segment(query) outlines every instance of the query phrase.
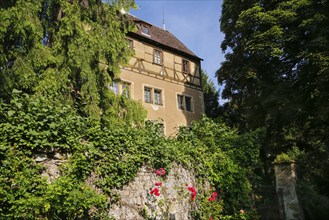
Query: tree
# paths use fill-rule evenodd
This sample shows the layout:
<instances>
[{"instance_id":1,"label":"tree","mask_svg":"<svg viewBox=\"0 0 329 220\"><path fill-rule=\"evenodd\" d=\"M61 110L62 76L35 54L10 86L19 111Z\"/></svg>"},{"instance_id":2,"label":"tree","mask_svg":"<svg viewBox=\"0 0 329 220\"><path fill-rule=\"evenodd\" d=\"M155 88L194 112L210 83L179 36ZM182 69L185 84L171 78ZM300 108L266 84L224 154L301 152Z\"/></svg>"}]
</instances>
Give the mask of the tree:
<instances>
[{"instance_id":1,"label":"tree","mask_svg":"<svg viewBox=\"0 0 329 220\"><path fill-rule=\"evenodd\" d=\"M202 86L204 95L205 113L207 117L211 118L215 118L219 116L219 94L218 90L216 90L214 83L208 77L207 73L203 70L202 71Z\"/></svg>"},{"instance_id":2,"label":"tree","mask_svg":"<svg viewBox=\"0 0 329 220\"><path fill-rule=\"evenodd\" d=\"M328 103L329 95L325 88L329 83L329 0L320 1L310 0L298 1L294 0L266 1L243 1L237 0L223 2L221 29L225 34L225 39L222 44L222 48L225 52L229 47L230 52L226 54L226 60L217 73L219 84L226 84L222 96L229 100L230 117L236 118L239 128L243 131L264 127L267 133L265 143L263 147L263 155L269 153L274 154L286 151L293 146L298 146L300 150L304 150L308 155L314 157L318 155L319 160L312 162L312 166L306 164L312 161L304 160L307 176L317 179L322 184L329 185L328 171L319 164L328 164L328 151L329 139L326 134L329 130ZM328 196L329 190L320 190Z\"/></svg>"},{"instance_id":3,"label":"tree","mask_svg":"<svg viewBox=\"0 0 329 220\"><path fill-rule=\"evenodd\" d=\"M120 66L128 61L133 52L129 47L125 37L127 32L133 30L133 24L128 17L118 12L122 8L128 9L134 6L134 1L115 0L104 3L100 0L26 0L11 0L0 3L0 15L1 19L0 34L0 82L0 96L8 102L12 89L21 90L31 95L48 97L70 103L79 109L80 113L99 120L101 115L108 116L111 111L110 106L113 106L113 96L108 88L112 78L120 73Z\"/></svg>"}]
</instances>

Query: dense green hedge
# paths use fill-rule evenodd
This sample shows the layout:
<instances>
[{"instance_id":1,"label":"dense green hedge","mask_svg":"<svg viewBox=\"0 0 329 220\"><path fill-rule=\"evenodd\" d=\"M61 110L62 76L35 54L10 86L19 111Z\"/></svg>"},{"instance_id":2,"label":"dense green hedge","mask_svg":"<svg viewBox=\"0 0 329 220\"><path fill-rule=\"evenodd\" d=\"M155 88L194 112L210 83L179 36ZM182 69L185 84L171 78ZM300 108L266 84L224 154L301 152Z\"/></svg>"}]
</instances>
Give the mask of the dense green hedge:
<instances>
[{"instance_id":1,"label":"dense green hedge","mask_svg":"<svg viewBox=\"0 0 329 220\"><path fill-rule=\"evenodd\" d=\"M142 165L146 165L152 168L165 167L170 173L170 166L173 161L194 171L200 183L208 181L221 196L216 203L206 205L207 195L197 195L198 208L193 215L197 219L209 219L209 215L213 215L214 220L219 215L224 219L231 219L256 218L251 199L251 181L254 181L253 171L259 166L257 138L259 134L238 135L234 130L221 123L216 123L209 119L205 118L200 122L196 122L189 128L181 128L178 138L167 138L158 133L154 127L138 128L131 126L122 122L122 126L102 126L98 123L93 123L90 119L79 116L74 109L66 105L41 98L30 97L17 91L10 104L0 103L0 218L22 219L74 219L79 218L106 219L106 209L118 200L117 195L113 194L113 188L120 188L133 179ZM37 153L44 153L51 157L56 153L69 156L66 163L61 166L61 176L50 184L40 175L45 168L35 162L34 158ZM92 174L98 177L95 184L103 193L98 193L86 184L86 179ZM240 209L245 211L244 215L239 214Z\"/></svg>"}]
</instances>

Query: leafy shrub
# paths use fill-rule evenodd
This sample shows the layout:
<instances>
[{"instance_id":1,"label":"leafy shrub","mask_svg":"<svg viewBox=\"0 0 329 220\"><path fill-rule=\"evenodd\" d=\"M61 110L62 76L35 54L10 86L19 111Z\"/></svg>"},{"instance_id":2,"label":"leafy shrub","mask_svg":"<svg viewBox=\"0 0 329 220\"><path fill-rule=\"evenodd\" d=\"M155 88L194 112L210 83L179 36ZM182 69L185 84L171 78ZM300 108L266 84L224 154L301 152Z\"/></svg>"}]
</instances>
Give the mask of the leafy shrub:
<instances>
[{"instance_id":1,"label":"leafy shrub","mask_svg":"<svg viewBox=\"0 0 329 220\"><path fill-rule=\"evenodd\" d=\"M260 164L257 158L258 153L257 134L238 135L235 131L221 123L216 123L206 117L200 122L193 123L191 127L181 128L178 138L168 138L161 135L155 127L141 128L132 127L130 121L123 123L119 126L107 126L94 123L91 119L80 116L72 107L42 98L31 97L17 91L10 103L0 103L0 151L1 165L0 176L1 180L0 203L1 218L47 218L52 219L105 218L109 203L115 203L119 198L113 193L113 189L118 189L129 183L136 175L142 164L156 169L163 166L170 173L170 166L174 161L194 171L200 184L208 182L213 186L215 191L221 195L221 199L210 205L206 203L208 194L206 192L203 199L198 200L198 207L195 211L194 217L202 219L210 213L214 216L242 218L239 213L240 209L247 210L245 216L255 219L254 212L250 195L251 191L250 175L253 171L253 167ZM45 169L33 160L34 156L43 151L50 160L56 152L64 155L69 154L67 161L60 166L61 176L49 184L40 175ZM87 179L91 176L95 176L94 180L87 184Z\"/></svg>"}]
</instances>

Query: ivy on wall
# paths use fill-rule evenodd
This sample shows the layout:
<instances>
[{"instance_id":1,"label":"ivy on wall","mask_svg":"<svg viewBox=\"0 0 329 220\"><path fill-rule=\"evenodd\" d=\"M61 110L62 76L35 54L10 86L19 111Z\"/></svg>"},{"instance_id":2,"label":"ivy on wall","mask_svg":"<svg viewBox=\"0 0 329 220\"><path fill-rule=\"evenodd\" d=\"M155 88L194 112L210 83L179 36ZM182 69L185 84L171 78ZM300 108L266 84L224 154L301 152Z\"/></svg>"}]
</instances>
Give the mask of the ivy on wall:
<instances>
[{"instance_id":1,"label":"ivy on wall","mask_svg":"<svg viewBox=\"0 0 329 220\"><path fill-rule=\"evenodd\" d=\"M245 136L238 135L235 131L221 123L216 123L206 118L199 122L194 123L190 128L182 128L177 138L167 138L159 134L156 129L152 129L132 127L130 123L124 123L121 118L116 119L122 126L101 126L96 123L92 123L90 118L80 116L75 109L68 105L42 98L37 99L21 92L14 90L13 100L8 104L1 102L0 107L0 156L1 160L0 179L0 218L26 218L73 219L82 217L91 218L105 218L105 213L110 204L119 201L113 189L119 189L130 182L135 177L142 164L154 169L165 168L166 172L170 172L170 166L174 161L194 171L200 183L207 181L214 187L214 191L221 195L220 206L213 205L209 208L209 193L197 198L199 205L194 215L196 219L204 219L205 213L218 213L222 216L233 216L242 209L255 218L255 212L252 206L250 176L252 168L259 164L256 158L257 150L257 134L252 134ZM34 160L39 153L45 153L50 160L56 152L64 156L65 161L60 167L61 176L49 184L46 179L40 175L46 169ZM86 180L91 176L95 176L94 186L97 190L89 185Z\"/></svg>"},{"instance_id":2,"label":"ivy on wall","mask_svg":"<svg viewBox=\"0 0 329 220\"><path fill-rule=\"evenodd\" d=\"M170 173L170 166L174 161L195 172L200 183L208 181L221 196L221 200L213 201L211 208L205 205L209 194L198 200L198 207L193 214L196 219L204 219L211 213L222 218L240 218L239 210L246 210L246 215L255 220L254 212L250 198L251 190L250 178L254 165L259 165L258 156L257 134L239 136L235 131L221 123L216 123L206 118L188 128L182 128L177 138L167 138L159 134L155 128L143 126L146 112L142 105L123 96L115 96L108 88L113 78L118 76L120 69L129 59L133 52L129 47L125 37L127 32L132 31L134 27L129 19L119 12L122 7L127 9L134 6L134 2L130 0L101 1L97 0L80 1L76 0L8 0L0 3L0 16L2 22L0 28L0 219L106 219L109 207L120 199L113 191L122 187L133 179L143 164L153 169L163 168ZM59 168L60 176L50 183L43 175L47 168L35 160L41 154L46 155L48 161L58 154L63 158ZM90 184L91 176L95 180Z\"/></svg>"}]
</instances>

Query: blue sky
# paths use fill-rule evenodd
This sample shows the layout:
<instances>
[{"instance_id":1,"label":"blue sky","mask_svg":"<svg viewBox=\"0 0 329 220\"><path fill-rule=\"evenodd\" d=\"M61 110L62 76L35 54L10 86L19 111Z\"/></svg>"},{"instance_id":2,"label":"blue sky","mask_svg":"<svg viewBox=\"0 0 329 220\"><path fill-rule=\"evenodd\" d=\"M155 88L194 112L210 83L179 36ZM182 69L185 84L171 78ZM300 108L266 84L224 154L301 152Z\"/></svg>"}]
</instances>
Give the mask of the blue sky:
<instances>
[{"instance_id":1,"label":"blue sky","mask_svg":"<svg viewBox=\"0 0 329 220\"><path fill-rule=\"evenodd\" d=\"M220 25L219 21L221 12L221 0L134 0L138 7L137 11L133 9L130 13L150 23L159 27L163 27L163 14L164 16L166 30L170 31L173 34L198 56L205 60L201 63L202 67L207 73L218 89L219 87L215 77L215 73L219 68L222 61L224 61L224 55L220 48L221 41L223 40L224 36L220 31Z\"/></svg>"}]
</instances>

